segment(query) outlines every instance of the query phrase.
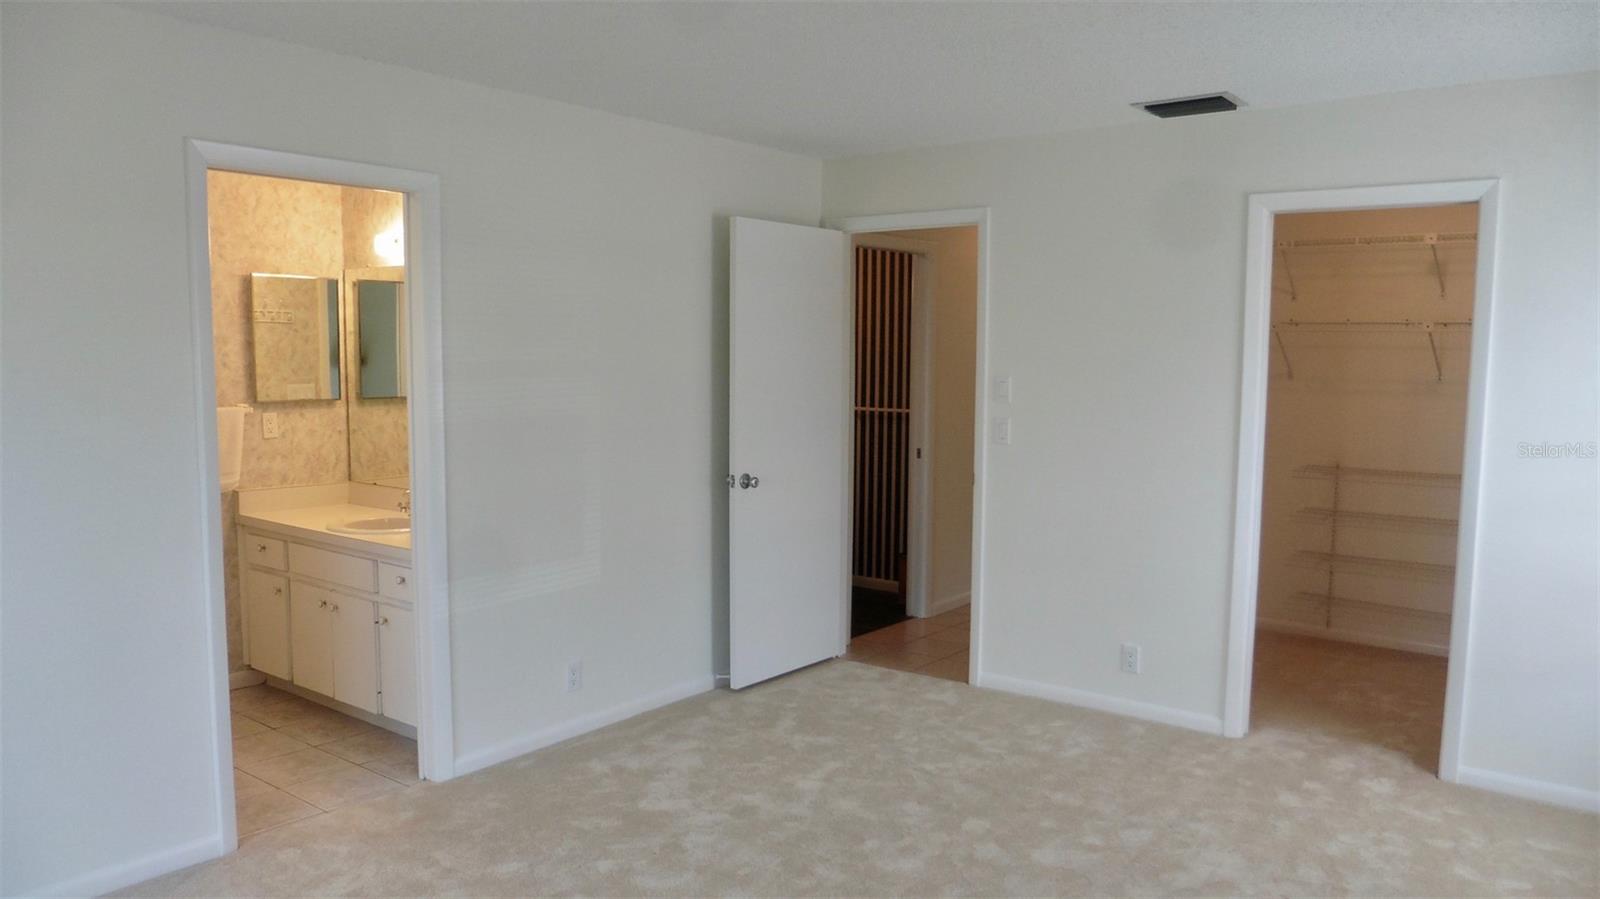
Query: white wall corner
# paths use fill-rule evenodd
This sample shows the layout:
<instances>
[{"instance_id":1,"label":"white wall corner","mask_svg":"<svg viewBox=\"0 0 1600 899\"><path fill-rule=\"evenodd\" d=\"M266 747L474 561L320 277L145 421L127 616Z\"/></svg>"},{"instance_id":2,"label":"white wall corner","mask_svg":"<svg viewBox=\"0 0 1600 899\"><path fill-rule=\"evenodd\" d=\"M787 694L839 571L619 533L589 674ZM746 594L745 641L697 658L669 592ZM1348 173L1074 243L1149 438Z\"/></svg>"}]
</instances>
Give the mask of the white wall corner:
<instances>
[{"instance_id":1,"label":"white wall corner","mask_svg":"<svg viewBox=\"0 0 1600 899\"><path fill-rule=\"evenodd\" d=\"M227 853L221 834L213 834L136 859L103 867L55 884L41 887L27 887L7 895L23 895L39 897L64 897L97 896L140 883L163 874L223 856Z\"/></svg>"},{"instance_id":2,"label":"white wall corner","mask_svg":"<svg viewBox=\"0 0 1600 899\"><path fill-rule=\"evenodd\" d=\"M930 603L927 609L927 616L930 617L962 607L970 604L971 595L970 591L965 591L944 597Z\"/></svg>"},{"instance_id":3,"label":"white wall corner","mask_svg":"<svg viewBox=\"0 0 1600 899\"><path fill-rule=\"evenodd\" d=\"M1462 785L1589 813L1600 813L1600 791L1589 790L1463 765L1457 768L1456 782Z\"/></svg>"},{"instance_id":4,"label":"white wall corner","mask_svg":"<svg viewBox=\"0 0 1600 899\"><path fill-rule=\"evenodd\" d=\"M1222 719L1218 717L1130 699L985 672L980 672L975 685L994 690L1033 697L1156 723L1164 724L1215 735L1222 735Z\"/></svg>"},{"instance_id":5,"label":"white wall corner","mask_svg":"<svg viewBox=\"0 0 1600 899\"><path fill-rule=\"evenodd\" d=\"M715 686L715 676L708 675L681 682L662 690L542 728L457 757L455 761L454 776L459 777L587 733L598 729L712 690Z\"/></svg>"}]
</instances>

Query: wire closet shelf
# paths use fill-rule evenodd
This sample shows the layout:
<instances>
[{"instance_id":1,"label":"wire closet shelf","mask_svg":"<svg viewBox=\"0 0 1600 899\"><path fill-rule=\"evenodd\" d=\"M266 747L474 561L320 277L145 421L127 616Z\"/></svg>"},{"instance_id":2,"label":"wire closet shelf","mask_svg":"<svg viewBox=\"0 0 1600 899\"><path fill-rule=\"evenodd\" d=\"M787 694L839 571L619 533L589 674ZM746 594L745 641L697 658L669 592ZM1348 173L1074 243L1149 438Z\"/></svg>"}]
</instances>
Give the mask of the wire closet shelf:
<instances>
[{"instance_id":1,"label":"wire closet shelf","mask_svg":"<svg viewBox=\"0 0 1600 899\"><path fill-rule=\"evenodd\" d=\"M1423 249L1430 253L1440 302L1446 298L1446 281L1438 250L1441 245L1476 245L1477 232L1459 231L1455 232L1425 232L1389 235L1366 235L1277 241L1274 246L1286 277L1291 302L1298 302L1299 294L1290 255L1291 251L1340 251L1370 249ZM1307 320L1287 319L1272 322L1272 337L1283 361L1287 380L1295 380L1294 369L1284 333L1417 333L1426 337L1431 354L1436 382L1444 381L1444 371L1436 334L1467 331L1472 325L1471 319Z\"/></svg>"}]
</instances>

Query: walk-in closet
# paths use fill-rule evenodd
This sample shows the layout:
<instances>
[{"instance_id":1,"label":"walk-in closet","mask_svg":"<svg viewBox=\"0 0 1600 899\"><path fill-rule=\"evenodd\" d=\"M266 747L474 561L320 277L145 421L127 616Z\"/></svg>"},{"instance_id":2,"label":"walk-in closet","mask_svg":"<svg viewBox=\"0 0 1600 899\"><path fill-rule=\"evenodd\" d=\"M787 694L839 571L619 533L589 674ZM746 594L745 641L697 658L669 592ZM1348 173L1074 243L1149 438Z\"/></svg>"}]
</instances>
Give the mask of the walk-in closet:
<instances>
[{"instance_id":1,"label":"walk-in closet","mask_svg":"<svg viewBox=\"0 0 1600 899\"><path fill-rule=\"evenodd\" d=\"M1374 683L1370 673L1382 667L1389 695L1370 695L1358 687L1320 699L1349 708L1323 708L1348 727L1368 725L1425 753L1437 740L1450 635L1477 253L1477 204L1434 207L1279 215L1274 234L1271 351L1258 605L1257 685L1270 697L1316 704L1293 684L1314 691L1327 683ZM1398 713L1404 721L1359 722L1363 705L1374 714Z\"/></svg>"}]
</instances>

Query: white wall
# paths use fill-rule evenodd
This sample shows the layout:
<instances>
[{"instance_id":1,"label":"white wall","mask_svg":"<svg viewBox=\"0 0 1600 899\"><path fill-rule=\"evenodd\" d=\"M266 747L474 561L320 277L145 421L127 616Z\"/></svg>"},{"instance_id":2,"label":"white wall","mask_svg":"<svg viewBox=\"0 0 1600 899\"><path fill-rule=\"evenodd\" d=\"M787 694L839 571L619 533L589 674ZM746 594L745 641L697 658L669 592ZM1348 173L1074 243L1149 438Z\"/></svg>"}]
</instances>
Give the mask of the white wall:
<instances>
[{"instance_id":1,"label":"white wall","mask_svg":"<svg viewBox=\"0 0 1600 899\"><path fill-rule=\"evenodd\" d=\"M1597 77L1591 74L1385 96L1316 106L1224 115L834 161L824 168L824 210L827 217L971 206L992 207L989 374L1015 377L1013 446L991 447L981 656L986 681L1208 728L1220 727L1236 454L1246 197L1252 192L1499 176L1504 179L1498 294L1481 501L1483 519L1462 763L1476 782L1593 804L1600 777L1596 461L1520 458L1518 443L1596 440L1597 304ZM1144 674L1118 672L1118 643L1143 644Z\"/></svg>"},{"instance_id":2,"label":"white wall","mask_svg":"<svg viewBox=\"0 0 1600 899\"><path fill-rule=\"evenodd\" d=\"M197 481L194 354L189 322L183 138L196 137L431 171L442 176L445 376L457 756L465 767L517 752L557 727L657 696L710 687L714 600L725 564L717 533L724 504L726 215L732 213L815 224L819 217L820 164L810 159L102 5L6 5L3 9L3 489L3 818L0 893L103 889L216 849L204 625L199 563L202 487ZM584 659L584 690L563 694L564 665Z\"/></svg>"},{"instance_id":3,"label":"white wall","mask_svg":"<svg viewBox=\"0 0 1600 899\"><path fill-rule=\"evenodd\" d=\"M929 570L928 603L934 613L960 606L970 599L973 489L973 458L978 238L976 225L959 227L884 232L934 245L933 315L931 440Z\"/></svg>"}]
</instances>

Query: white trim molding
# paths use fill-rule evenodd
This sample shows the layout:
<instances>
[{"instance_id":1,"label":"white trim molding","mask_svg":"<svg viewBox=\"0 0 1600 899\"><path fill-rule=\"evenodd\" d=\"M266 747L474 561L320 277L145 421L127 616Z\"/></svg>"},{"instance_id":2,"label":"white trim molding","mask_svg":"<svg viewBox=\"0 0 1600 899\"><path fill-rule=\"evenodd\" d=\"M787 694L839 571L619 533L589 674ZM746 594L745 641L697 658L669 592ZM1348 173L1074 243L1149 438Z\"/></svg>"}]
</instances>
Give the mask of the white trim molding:
<instances>
[{"instance_id":1,"label":"white trim molding","mask_svg":"<svg viewBox=\"0 0 1600 899\"><path fill-rule=\"evenodd\" d=\"M467 754L456 761L457 775L465 775L674 703L712 690L727 676L705 676L686 681L647 695L518 736Z\"/></svg>"},{"instance_id":2,"label":"white trim molding","mask_svg":"<svg viewBox=\"0 0 1600 899\"><path fill-rule=\"evenodd\" d=\"M974 684L981 683L983 667L985 541L987 482L987 445L985 424L988 413L988 367L990 235L990 211L988 207L965 208L843 217L828 220L825 226L856 235L864 232L920 230L968 226L976 226L978 231L975 383L972 538L970 599L972 607L968 682Z\"/></svg>"},{"instance_id":3,"label":"white trim molding","mask_svg":"<svg viewBox=\"0 0 1600 899\"><path fill-rule=\"evenodd\" d=\"M203 543L196 553L206 593L208 651L212 659L207 713L213 741L216 835L185 847L195 853L178 864L140 868L133 882L237 848L228 692L233 678L227 670L220 505L214 500L220 493L217 461L207 185L207 170L216 169L394 191L406 194L407 273L411 335L409 421L415 527L412 534L418 645L419 765L423 778L442 781L453 776L455 764L450 674L441 325L441 217L438 176L422 172L195 139L185 141L192 346L195 375L196 441L203 500L199 513Z\"/></svg>"},{"instance_id":4,"label":"white trim molding","mask_svg":"<svg viewBox=\"0 0 1600 899\"><path fill-rule=\"evenodd\" d=\"M1002 675L986 674L977 686L1036 698L1215 735L1222 733L1222 720L1215 716L1130 699Z\"/></svg>"},{"instance_id":5,"label":"white trim molding","mask_svg":"<svg viewBox=\"0 0 1600 899\"><path fill-rule=\"evenodd\" d=\"M140 858L107 866L49 886L30 889L27 895L41 897L72 897L97 896L177 870L209 860L232 851L232 847L223 843L220 835L212 835L195 840Z\"/></svg>"},{"instance_id":6,"label":"white trim molding","mask_svg":"<svg viewBox=\"0 0 1600 899\"><path fill-rule=\"evenodd\" d=\"M1600 792L1587 790L1463 765L1457 765L1455 782L1462 785L1590 813L1600 813Z\"/></svg>"},{"instance_id":7,"label":"white trim molding","mask_svg":"<svg viewBox=\"0 0 1600 899\"><path fill-rule=\"evenodd\" d=\"M930 603L927 613L929 617L953 610L970 604L971 598L971 591L963 591L956 594L949 595Z\"/></svg>"},{"instance_id":8,"label":"white trim molding","mask_svg":"<svg viewBox=\"0 0 1600 899\"><path fill-rule=\"evenodd\" d=\"M1415 207L1475 202L1479 204L1478 249L1474 318L1468 386L1460 519L1439 776L1446 781L1462 781L1461 757L1471 631L1479 510L1479 488L1486 423L1495 297L1499 179L1472 180L1254 194L1249 197L1234 533L1222 730L1229 737L1243 737L1248 731L1257 600L1269 353L1274 216L1282 213ZM1503 785L1512 779L1495 775Z\"/></svg>"}]
</instances>

